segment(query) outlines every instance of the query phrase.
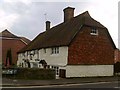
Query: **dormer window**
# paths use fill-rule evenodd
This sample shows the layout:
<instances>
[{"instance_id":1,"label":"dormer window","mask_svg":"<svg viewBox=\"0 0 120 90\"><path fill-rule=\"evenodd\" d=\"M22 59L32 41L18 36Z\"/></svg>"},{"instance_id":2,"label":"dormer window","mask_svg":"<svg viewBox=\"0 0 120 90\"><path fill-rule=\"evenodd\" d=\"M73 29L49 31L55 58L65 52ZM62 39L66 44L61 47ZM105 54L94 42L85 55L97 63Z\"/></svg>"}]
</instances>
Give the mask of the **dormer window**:
<instances>
[{"instance_id":1,"label":"dormer window","mask_svg":"<svg viewBox=\"0 0 120 90\"><path fill-rule=\"evenodd\" d=\"M92 28L91 33L89 34L94 35L98 35L98 30L96 28Z\"/></svg>"}]
</instances>

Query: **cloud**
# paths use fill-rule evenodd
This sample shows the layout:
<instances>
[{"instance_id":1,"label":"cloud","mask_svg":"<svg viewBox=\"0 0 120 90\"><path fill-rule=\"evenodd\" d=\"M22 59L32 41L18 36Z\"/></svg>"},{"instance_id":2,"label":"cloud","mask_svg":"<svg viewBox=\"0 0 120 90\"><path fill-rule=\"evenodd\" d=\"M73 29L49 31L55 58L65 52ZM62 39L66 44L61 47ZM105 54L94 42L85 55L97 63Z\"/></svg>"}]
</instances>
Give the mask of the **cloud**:
<instances>
[{"instance_id":1,"label":"cloud","mask_svg":"<svg viewBox=\"0 0 120 90\"><path fill-rule=\"evenodd\" d=\"M5 29L11 29L14 25L14 24L20 20L22 15L27 12L28 8L29 10L29 4L28 6L27 0L24 1L24 0L22 2L19 0L17 0L21 2L9 2L12 0L3 0L5 1L1 1L0 8L0 31L4 30Z\"/></svg>"},{"instance_id":2,"label":"cloud","mask_svg":"<svg viewBox=\"0 0 120 90\"><path fill-rule=\"evenodd\" d=\"M82 13L83 12L88 10L91 16L98 21L107 27L109 31L116 43L117 45L117 30L118 32L117 25L118 16L117 9L118 0L96 0L57 0L18 0L4 0L4 2L0 2L0 26L2 26L3 27L1 29L5 28L9 28L13 33L27 37L32 40L33 39L34 39L36 35L37 35L45 30L45 21L47 20L51 21L51 26L54 26L62 22L63 22L64 17L63 14L63 9L67 7L67 6L74 7L75 9L75 16ZM46 18L45 20L45 13L47 13Z\"/></svg>"},{"instance_id":3,"label":"cloud","mask_svg":"<svg viewBox=\"0 0 120 90\"><path fill-rule=\"evenodd\" d=\"M0 9L0 30L3 30L7 28L8 29L10 29L13 25L13 24L19 17L19 15L17 14L11 14L7 15L4 11Z\"/></svg>"},{"instance_id":4,"label":"cloud","mask_svg":"<svg viewBox=\"0 0 120 90\"><path fill-rule=\"evenodd\" d=\"M32 3L32 1L30 0L4 0L4 2L11 3L20 3L20 2L25 4L28 5Z\"/></svg>"}]
</instances>

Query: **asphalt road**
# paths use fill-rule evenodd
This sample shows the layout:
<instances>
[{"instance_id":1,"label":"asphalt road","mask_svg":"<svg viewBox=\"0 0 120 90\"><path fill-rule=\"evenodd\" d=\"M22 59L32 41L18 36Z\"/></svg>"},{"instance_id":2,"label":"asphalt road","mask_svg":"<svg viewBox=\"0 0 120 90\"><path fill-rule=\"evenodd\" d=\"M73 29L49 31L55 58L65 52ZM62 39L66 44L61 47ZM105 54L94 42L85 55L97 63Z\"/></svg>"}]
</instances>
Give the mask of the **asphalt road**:
<instances>
[{"instance_id":1,"label":"asphalt road","mask_svg":"<svg viewBox=\"0 0 120 90\"><path fill-rule=\"evenodd\" d=\"M47 90L52 89L52 90L55 89L56 90L56 88L59 89L67 88L65 89L69 88L73 88L71 89L75 90L75 88L79 88L79 90L100 90L98 89L102 90L106 89L104 90L120 90L120 82L116 81L112 81L114 82L103 82L91 83L87 83L73 84L59 85L55 85L41 86L33 86L19 87L6 87L1 90L42 90L46 89L44 90L49 89Z\"/></svg>"}]
</instances>

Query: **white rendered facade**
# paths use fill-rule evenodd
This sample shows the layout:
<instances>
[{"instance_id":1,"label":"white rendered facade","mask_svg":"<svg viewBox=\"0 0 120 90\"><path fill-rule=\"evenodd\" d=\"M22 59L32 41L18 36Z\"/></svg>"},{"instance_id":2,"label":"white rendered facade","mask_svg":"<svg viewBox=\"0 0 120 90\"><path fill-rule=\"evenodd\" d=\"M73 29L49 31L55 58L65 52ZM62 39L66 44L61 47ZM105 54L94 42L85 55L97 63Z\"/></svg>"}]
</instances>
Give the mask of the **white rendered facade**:
<instances>
[{"instance_id":1,"label":"white rendered facade","mask_svg":"<svg viewBox=\"0 0 120 90\"><path fill-rule=\"evenodd\" d=\"M40 60L45 60L45 61L49 67L45 67L48 68L55 69L56 71L56 76L58 79L59 75L59 71L60 69L64 69L66 72L66 77L85 77L102 76L113 76L113 65L67 65L68 61L68 47L66 46L62 47L59 47L59 51L58 52L56 51L58 53L53 53L52 50L52 48L45 48L38 50L27 51L24 53L19 53L18 56L18 60L17 65L20 67L28 67L28 63L25 62L25 60L29 61L30 65L30 68L44 68L44 66L38 62L42 61Z\"/></svg>"}]
</instances>

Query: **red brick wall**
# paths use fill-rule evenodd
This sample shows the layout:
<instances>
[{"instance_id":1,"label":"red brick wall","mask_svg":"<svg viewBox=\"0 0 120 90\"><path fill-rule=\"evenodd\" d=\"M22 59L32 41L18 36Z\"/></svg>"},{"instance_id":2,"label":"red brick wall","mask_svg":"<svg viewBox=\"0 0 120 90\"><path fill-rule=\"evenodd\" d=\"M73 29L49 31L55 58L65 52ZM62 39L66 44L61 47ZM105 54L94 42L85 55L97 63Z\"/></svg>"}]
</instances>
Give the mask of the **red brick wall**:
<instances>
[{"instance_id":1,"label":"red brick wall","mask_svg":"<svg viewBox=\"0 0 120 90\"><path fill-rule=\"evenodd\" d=\"M18 39L2 39L2 46L1 45L0 47L2 47L2 64L3 62L5 65L6 56L7 52L11 47L12 57L12 63L15 64L16 64L17 60L17 52L25 46L27 45L25 44L20 40Z\"/></svg>"},{"instance_id":2,"label":"red brick wall","mask_svg":"<svg viewBox=\"0 0 120 90\"><path fill-rule=\"evenodd\" d=\"M91 28L89 27L85 27L85 25L82 29L73 40L71 44L69 45L68 54L68 64L113 64L114 60L114 47L113 49L112 44L108 37L108 35L106 33L105 29L100 29L99 27L98 32L100 34L96 35L92 35L90 34L91 30Z\"/></svg>"},{"instance_id":3,"label":"red brick wall","mask_svg":"<svg viewBox=\"0 0 120 90\"><path fill-rule=\"evenodd\" d=\"M114 63L119 62L120 62L120 50L118 49L116 49L114 53L115 54Z\"/></svg>"}]
</instances>

